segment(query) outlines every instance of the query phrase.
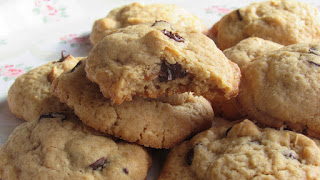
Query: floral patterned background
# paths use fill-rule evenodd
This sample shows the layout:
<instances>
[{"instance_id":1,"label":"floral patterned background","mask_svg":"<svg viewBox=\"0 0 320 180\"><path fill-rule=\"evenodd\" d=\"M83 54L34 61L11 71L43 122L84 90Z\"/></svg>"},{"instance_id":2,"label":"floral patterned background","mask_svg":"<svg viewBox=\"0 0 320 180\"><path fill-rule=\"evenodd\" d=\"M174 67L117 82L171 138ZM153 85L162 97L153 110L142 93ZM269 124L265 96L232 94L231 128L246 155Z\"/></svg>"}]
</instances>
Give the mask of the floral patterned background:
<instances>
[{"instance_id":1,"label":"floral patterned background","mask_svg":"<svg viewBox=\"0 0 320 180\"><path fill-rule=\"evenodd\" d=\"M81 1L71 0L34 0L24 1L15 0L13 1L0 1L0 76L0 145L4 143L13 129L24 121L14 117L10 112L6 100L8 90L10 86L18 76L40 65L53 60L59 59L61 51L65 50L67 54L71 54L76 57L79 56L86 56L92 47L88 39L94 20L106 16L111 9L133 2L132 0L103 0L85 0ZM158 3L175 4L182 7L201 18L209 28L225 14L233 10L247 5L258 0L240 0L236 1L230 0L200 0L196 1L190 0L177 0L173 1L165 0L136 0L145 4ZM315 7L320 8L320 1L316 0L302 0L314 5Z\"/></svg>"}]
</instances>

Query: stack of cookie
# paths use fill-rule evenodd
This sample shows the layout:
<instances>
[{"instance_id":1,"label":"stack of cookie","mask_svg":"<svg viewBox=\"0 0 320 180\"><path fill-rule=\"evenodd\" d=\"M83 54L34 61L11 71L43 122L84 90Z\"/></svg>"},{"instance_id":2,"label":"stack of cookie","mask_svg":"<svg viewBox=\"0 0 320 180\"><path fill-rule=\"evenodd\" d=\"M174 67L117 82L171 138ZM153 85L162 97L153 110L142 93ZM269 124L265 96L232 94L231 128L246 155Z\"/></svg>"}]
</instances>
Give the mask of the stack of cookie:
<instances>
[{"instance_id":1,"label":"stack of cookie","mask_svg":"<svg viewBox=\"0 0 320 180\"><path fill-rule=\"evenodd\" d=\"M320 40L320 21L318 11L308 5L288 0L259 2L234 11L225 16L208 31L200 19L176 6L170 5L149 5L145 6L135 3L112 10L107 17L97 20L94 24L90 38L94 46L87 57L75 58L70 55L65 56L63 51L60 60L47 63L17 78L8 93L8 103L13 113L29 122L23 124L17 128L0 150L0 178L8 179L145 179L152 162L150 154L152 149L171 149L159 178L160 179L253 179L285 179L291 177L298 179L317 179L320 175L320 143L316 138L320 137L319 91L320 43L312 42ZM214 112L225 119L214 118ZM190 141L183 140L198 133Z\"/></svg>"}]
</instances>

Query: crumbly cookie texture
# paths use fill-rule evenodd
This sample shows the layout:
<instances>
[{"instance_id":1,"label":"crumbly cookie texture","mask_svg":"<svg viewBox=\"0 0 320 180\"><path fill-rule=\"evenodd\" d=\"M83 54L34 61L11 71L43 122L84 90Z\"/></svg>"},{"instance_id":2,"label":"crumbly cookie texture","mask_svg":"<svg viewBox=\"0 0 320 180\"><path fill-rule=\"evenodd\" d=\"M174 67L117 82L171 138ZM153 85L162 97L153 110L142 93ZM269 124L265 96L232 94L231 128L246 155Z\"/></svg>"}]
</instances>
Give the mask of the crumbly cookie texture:
<instances>
[{"instance_id":1,"label":"crumbly cookie texture","mask_svg":"<svg viewBox=\"0 0 320 180\"><path fill-rule=\"evenodd\" d=\"M283 47L283 45L267 40L261 39L263 38L254 37L250 37L243 40L242 40L234 46L230 48L224 50L223 52L227 58L237 64L240 68L249 62L260 56L272 51L277 50Z\"/></svg>"},{"instance_id":2,"label":"crumbly cookie texture","mask_svg":"<svg viewBox=\"0 0 320 180\"><path fill-rule=\"evenodd\" d=\"M269 0L269 1L254 3L246 7L240 8L226 15L209 30L209 36L216 40L217 45L221 50L231 47L240 41L248 37L258 37L276 42L283 45L288 45L298 43L303 43L316 42L320 40L320 15L317 9L306 3L296 2L293 0Z\"/></svg>"},{"instance_id":3,"label":"crumbly cookie texture","mask_svg":"<svg viewBox=\"0 0 320 180\"><path fill-rule=\"evenodd\" d=\"M140 146L125 142L113 139L105 134L94 130L82 124L76 116L69 114L55 113L54 112L44 114L38 119L23 124L17 127L11 135L6 143L1 146L0 153L0 176L3 180L52 179L127 179L145 179L152 160L149 152Z\"/></svg>"},{"instance_id":4,"label":"crumbly cookie texture","mask_svg":"<svg viewBox=\"0 0 320 180\"><path fill-rule=\"evenodd\" d=\"M124 101L130 101L134 95L142 96L146 98L155 98L162 95L169 95L191 91L198 95L202 95L208 99L212 98L217 94L230 98L237 95L241 74L238 66L226 58L223 53L219 50L211 39L200 33L187 32L181 31L175 31L171 24L164 22L156 22L152 24L144 24L126 27L115 31L104 39L90 51L86 64L86 68L87 76L90 80L99 84L101 91L106 98L110 98L113 103L121 104Z\"/></svg>"},{"instance_id":5,"label":"crumbly cookie texture","mask_svg":"<svg viewBox=\"0 0 320 180\"><path fill-rule=\"evenodd\" d=\"M320 43L312 43L310 44L298 44L287 46L266 55L262 56L242 67L242 77L239 94L237 99L243 111L250 119L254 119L260 123L269 126L279 128L286 128L307 134L311 136L320 137L320 113L319 109L320 105L320 83Z\"/></svg>"},{"instance_id":6,"label":"crumbly cookie texture","mask_svg":"<svg viewBox=\"0 0 320 180\"><path fill-rule=\"evenodd\" d=\"M64 102L70 106L85 124L96 129L130 142L134 142L148 147L159 148L170 148L191 135L211 127L213 116L213 111L209 102L202 97L193 96L192 93L188 93L173 95L169 97L163 97L156 99L146 99L139 97L134 97L132 101L125 102L120 105L112 105L110 100L104 97L99 90L99 86L88 80L84 69L85 61L79 61L82 63L71 73L64 73L52 83L52 89L54 94L58 96L62 102Z\"/></svg>"},{"instance_id":7,"label":"crumbly cookie texture","mask_svg":"<svg viewBox=\"0 0 320 180\"><path fill-rule=\"evenodd\" d=\"M320 149L313 140L301 134L290 131L280 131L269 128L261 129L249 120L245 120L239 123L229 123L222 126L214 127L197 135L189 141L184 142L171 150L164 165L159 180L166 179L224 179L317 179L320 175Z\"/></svg>"},{"instance_id":8,"label":"crumbly cookie texture","mask_svg":"<svg viewBox=\"0 0 320 180\"><path fill-rule=\"evenodd\" d=\"M75 58L70 55L66 56L62 53L61 59L57 61L52 61L46 64L40 66L18 77L10 88L8 94L8 103L9 107L13 114L27 121L32 121L30 120L36 119L42 114L48 112L56 112L67 111L69 110L68 106L60 102L58 98L53 95L50 91L51 82L63 72L66 71L70 71L78 62L82 58Z\"/></svg>"},{"instance_id":9,"label":"crumbly cookie texture","mask_svg":"<svg viewBox=\"0 0 320 180\"><path fill-rule=\"evenodd\" d=\"M109 14L104 18L96 20L93 26L92 31L90 35L90 42L95 45L111 32L112 30L126 27L132 25L140 24L157 21L167 21L173 24L178 27L185 29L189 31L193 31L207 33L207 29L205 25L202 20L188 12L182 8L175 5L159 4L142 5L142 4L136 2L122 7L117 8L109 12Z\"/></svg>"}]
</instances>

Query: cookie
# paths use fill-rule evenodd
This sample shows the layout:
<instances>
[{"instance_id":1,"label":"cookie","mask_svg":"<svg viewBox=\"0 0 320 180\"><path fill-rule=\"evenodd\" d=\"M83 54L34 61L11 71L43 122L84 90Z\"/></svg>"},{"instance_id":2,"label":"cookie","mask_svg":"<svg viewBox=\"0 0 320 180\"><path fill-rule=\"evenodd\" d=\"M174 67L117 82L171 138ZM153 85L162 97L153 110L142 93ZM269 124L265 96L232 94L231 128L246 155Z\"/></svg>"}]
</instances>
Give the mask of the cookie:
<instances>
[{"instance_id":1,"label":"cookie","mask_svg":"<svg viewBox=\"0 0 320 180\"><path fill-rule=\"evenodd\" d=\"M0 178L5 179L102 179L145 179L152 160L148 151L142 147L137 145L114 139L104 134L94 130L82 124L76 116L70 114L66 115L62 113L55 113L51 113L43 114L40 118L24 123L16 128L5 144L1 146L0 153Z\"/></svg>"},{"instance_id":2,"label":"cookie","mask_svg":"<svg viewBox=\"0 0 320 180\"><path fill-rule=\"evenodd\" d=\"M40 66L18 77L10 88L8 92L8 103L9 107L13 114L27 121L31 121L32 119L36 119L42 114L48 112L56 112L67 111L69 110L68 106L60 102L58 98L51 94L50 89L51 82L57 77L64 71L68 71L72 69L79 60L81 58L75 58L70 55L66 56L65 57L62 51L62 56L60 60L56 61L52 61L46 64Z\"/></svg>"},{"instance_id":3,"label":"cookie","mask_svg":"<svg viewBox=\"0 0 320 180\"><path fill-rule=\"evenodd\" d=\"M79 116L83 123L98 130L115 136L126 141L133 142L149 147L156 148L170 148L183 140L193 134L201 131L205 129L210 128L213 117L213 111L209 102L202 97L193 96L192 93L188 93L173 95L169 97L163 97L156 99L145 99L141 97L134 97L132 101L125 102L120 105L114 104L112 105L111 101L102 95L97 84L93 83L86 78L86 74L84 69L85 63L83 59L72 73L64 73L52 83L52 89L54 94L58 96L60 100L70 106L74 110L75 114Z\"/></svg>"},{"instance_id":4,"label":"cookie","mask_svg":"<svg viewBox=\"0 0 320 180\"><path fill-rule=\"evenodd\" d=\"M242 110L250 119L255 119L256 121L265 125L277 128L285 128L304 133L310 136L320 137L320 109L320 87L320 43L311 43L309 44L298 44L287 46L266 55L260 57L242 67L242 77L239 94L236 99L239 103Z\"/></svg>"},{"instance_id":5,"label":"cookie","mask_svg":"<svg viewBox=\"0 0 320 180\"><path fill-rule=\"evenodd\" d=\"M140 24L157 21L167 21L181 28L193 31L201 32L206 33L207 31L206 25L202 21L202 20L188 12L182 8L175 5L161 4L157 4L143 5L137 2L136 2L111 10L107 16L103 18L96 20L92 28L92 31L90 35L90 40L93 45L95 45L111 32L112 30L126 27L132 25Z\"/></svg>"},{"instance_id":6,"label":"cookie","mask_svg":"<svg viewBox=\"0 0 320 180\"><path fill-rule=\"evenodd\" d=\"M240 78L241 74L238 66L226 58L223 53L219 50L211 39L200 33L176 31L171 23L161 22L156 22L152 24L142 24L128 27L114 31L104 39L90 51L86 64L86 68L87 76L90 80L99 84L100 90L106 98L110 98L113 103L121 104L124 101L130 101L133 96L142 96L146 98L155 98L164 95L171 95L176 93L193 92L197 95L201 95L209 99L213 97L217 94L230 98L237 95Z\"/></svg>"},{"instance_id":7,"label":"cookie","mask_svg":"<svg viewBox=\"0 0 320 180\"><path fill-rule=\"evenodd\" d=\"M188 179L192 180L199 179L317 179L320 175L320 149L313 140L301 134L290 131L280 131L269 128L260 129L253 123L249 120L245 120L239 123L229 123L222 126L214 127L197 135L189 141L184 142L170 151L158 180L167 179Z\"/></svg>"},{"instance_id":8,"label":"cookie","mask_svg":"<svg viewBox=\"0 0 320 180\"><path fill-rule=\"evenodd\" d=\"M280 49L283 45L267 40L262 39L257 37L250 37L243 40L242 40L234 46L230 48L224 50L223 52L227 58L237 64L240 68L247 63L260 56L272 51Z\"/></svg>"},{"instance_id":9,"label":"cookie","mask_svg":"<svg viewBox=\"0 0 320 180\"><path fill-rule=\"evenodd\" d=\"M271 0L267 1L254 3L248 6L233 11L226 15L209 30L209 36L215 39L218 47L223 50L233 46L243 39L250 37L258 37L284 45L289 45L297 43L303 43L316 42L320 40L320 16L317 9L308 4L291 0Z\"/></svg>"}]
</instances>

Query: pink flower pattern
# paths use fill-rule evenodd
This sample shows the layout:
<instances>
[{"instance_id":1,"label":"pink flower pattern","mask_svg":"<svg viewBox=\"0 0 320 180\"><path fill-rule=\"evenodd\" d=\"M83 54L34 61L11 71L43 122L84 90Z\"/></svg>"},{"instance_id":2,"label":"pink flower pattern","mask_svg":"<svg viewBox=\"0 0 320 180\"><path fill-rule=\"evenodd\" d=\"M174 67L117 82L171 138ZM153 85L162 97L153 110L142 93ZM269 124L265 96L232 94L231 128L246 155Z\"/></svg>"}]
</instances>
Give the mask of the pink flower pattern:
<instances>
[{"instance_id":1,"label":"pink flower pattern","mask_svg":"<svg viewBox=\"0 0 320 180\"><path fill-rule=\"evenodd\" d=\"M70 44L71 47L76 47L89 46L90 44L89 35L87 34L79 35L75 33L71 33L62 37L60 37L60 43L63 44Z\"/></svg>"},{"instance_id":2,"label":"pink flower pattern","mask_svg":"<svg viewBox=\"0 0 320 180\"><path fill-rule=\"evenodd\" d=\"M35 0L34 3L34 7L33 12L42 16L43 18L43 22L46 23L50 21L59 21L63 18L65 18L67 17L66 10L65 8L57 4L57 0Z\"/></svg>"},{"instance_id":3,"label":"pink flower pattern","mask_svg":"<svg viewBox=\"0 0 320 180\"><path fill-rule=\"evenodd\" d=\"M207 14L211 14L215 13L221 16L222 16L230 12L234 9L237 9L235 8L228 8L220 6L214 5L211 6L205 9L205 11Z\"/></svg>"},{"instance_id":4,"label":"pink flower pattern","mask_svg":"<svg viewBox=\"0 0 320 180\"><path fill-rule=\"evenodd\" d=\"M8 65L0 66L0 77L2 77L4 81L7 81L12 80L23 74L28 71L32 68L32 66L22 67L24 65L20 64L18 65Z\"/></svg>"}]
</instances>

